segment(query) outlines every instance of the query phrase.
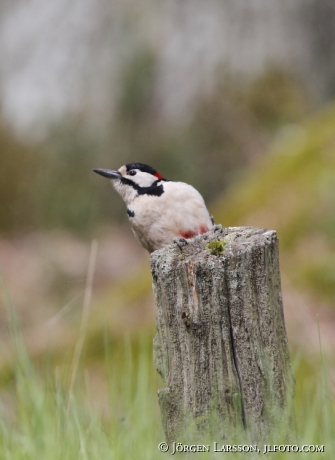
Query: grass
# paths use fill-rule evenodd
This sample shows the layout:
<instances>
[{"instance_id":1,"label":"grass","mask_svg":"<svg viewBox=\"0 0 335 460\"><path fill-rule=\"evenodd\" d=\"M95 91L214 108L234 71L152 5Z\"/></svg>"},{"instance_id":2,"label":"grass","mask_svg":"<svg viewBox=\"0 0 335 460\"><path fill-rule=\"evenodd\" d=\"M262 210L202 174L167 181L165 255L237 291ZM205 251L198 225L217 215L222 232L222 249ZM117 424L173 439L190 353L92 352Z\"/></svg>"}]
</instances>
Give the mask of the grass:
<instances>
[{"instance_id":1,"label":"grass","mask_svg":"<svg viewBox=\"0 0 335 460\"><path fill-rule=\"evenodd\" d=\"M97 246L93 241L90 257L83 309L77 340L71 357L67 352L67 359L54 361L52 350L46 351L44 360L35 361L30 357L21 332L10 295L0 276L1 290L7 307L13 350L13 363L10 372L4 367L5 378L0 375L0 380L4 383L0 397L0 459L35 460L40 458L45 460L102 459L155 459L157 454L157 445L163 438L156 394L161 383L152 363L152 334L137 334L136 339L126 335L123 341L112 340L107 330L101 332L104 344L103 363L100 356L93 358L85 343L88 326L91 295ZM94 383L94 373L98 373L100 380L107 381L107 387L101 399L105 402L103 410L97 410L94 405L101 388Z\"/></svg>"},{"instance_id":2,"label":"grass","mask_svg":"<svg viewBox=\"0 0 335 460\"><path fill-rule=\"evenodd\" d=\"M20 333L16 330L14 338L16 345L16 360L14 381L7 393L10 397L10 408L1 405L0 438L0 459L31 460L42 458L46 460L131 459L158 459L170 454L159 453L157 446L164 438L161 426L156 390L161 384L152 364L152 336L139 336L135 339L127 338L120 344L112 344L105 333L105 361L104 366L107 378L107 401L103 411L98 411L94 406L89 374L85 370L85 361L81 362L75 384L70 393L67 376L71 374L68 369L53 368L47 357L43 366L39 369L30 359ZM311 458L333 459L335 445L335 422L333 392L328 384L327 365L320 359L316 362L310 362L304 358L297 358L294 367L297 380L296 408L300 439L297 445L325 445L325 453L315 453ZM266 458L309 458L309 454L268 453ZM212 452L211 453L183 454L187 456L195 455L199 458L223 458L224 453ZM236 454L233 458L245 458L246 453ZM253 458L253 454L249 453L246 458Z\"/></svg>"},{"instance_id":3,"label":"grass","mask_svg":"<svg viewBox=\"0 0 335 460\"><path fill-rule=\"evenodd\" d=\"M67 368L53 368L47 357L41 370L32 362L21 339L15 339L19 347L17 351L14 380L10 389L5 392L6 400L10 400L9 406L1 405L0 440L0 459L35 459L42 458L46 460L101 459L155 459L157 455L156 447L163 438L156 395L158 384L158 379L153 368L151 356L151 338L139 337L134 344L128 336L122 345L110 343L106 333L105 351L107 382L106 403L103 411L98 411L93 404L94 396L89 373L79 366L76 382L71 391L68 384L72 374Z\"/></svg>"},{"instance_id":4,"label":"grass","mask_svg":"<svg viewBox=\"0 0 335 460\"><path fill-rule=\"evenodd\" d=\"M10 304L9 309L12 340L14 349L14 369L10 384L2 388L0 407L0 460L98 460L102 459L123 460L155 460L171 454L171 450L166 454L159 452L158 444L164 440L156 392L162 383L153 366L152 353L152 333L127 336L121 341L112 341L107 330L100 332L104 338L104 354L103 362L95 360L93 369L99 369L107 383L102 398L105 402L102 410L95 407L94 402L100 389L95 385L92 370L92 357L85 347L82 327L79 332L78 343L74 351L75 371L71 357L64 363L55 365L47 351L43 363L35 363L29 355L16 320L14 309ZM266 458L272 459L291 458L333 459L335 448L335 423L333 385L328 374L332 364L320 353L320 357L312 359L306 356L296 356L293 365L297 382L295 402L299 437L295 444L324 446L325 453L306 453L269 453ZM213 451L213 443L209 443L212 452L181 454L185 457L203 459L229 458L228 453ZM259 458L260 454L244 453L235 453L234 459ZM279 432L275 443L281 443ZM260 451L263 452L263 445L259 444Z\"/></svg>"}]
</instances>

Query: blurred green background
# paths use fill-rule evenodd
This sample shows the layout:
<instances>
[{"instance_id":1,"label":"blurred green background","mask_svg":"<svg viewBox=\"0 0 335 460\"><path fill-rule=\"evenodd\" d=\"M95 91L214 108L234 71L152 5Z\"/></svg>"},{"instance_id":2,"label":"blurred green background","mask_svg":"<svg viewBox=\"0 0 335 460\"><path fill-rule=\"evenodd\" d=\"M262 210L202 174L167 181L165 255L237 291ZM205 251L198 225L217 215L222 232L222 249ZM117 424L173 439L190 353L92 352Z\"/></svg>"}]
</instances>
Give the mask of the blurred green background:
<instances>
[{"instance_id":1,"label":"blurred green background","mask_svg":"<svg viewBox=\"0 0 335 460\"><path fill-rule=\"evenodd\" d=\"M225 226L248 225L278 230L283 296L288 339L297 377L297 419L303 426L308 398L323 384L320 348L327 363L328 383L334 378L335 310L335 161L334 42L335 10L331 2L320 0L283 5L279 0L268 5L258 2L238 5L211 1L206 9L198 2L170 2L130 4L83 2L82 6L64 8L63 2L48 1L49 8L38 9L38 2L2 4L0 30L2 36L0 127L0 274L1 278L0 327L3 351L0 361L0 382L4 413L13 421L20 400L13 392L18 359L13 342L13 320L10 313L14 309L30 359L41 375L46 354L52 376L57 368L63 386L71 390L71 361L78 341L91 242L96 239L98 246L92 299L79 366L83 375L87 372L95 414L110 421L118 390L114 385L112 399L108 387L106 351L111 349L115 381L128 364L127 377L134 380L141 358L149 370L155 318L148 256L132 237L123 203L107 182L91 172L96 167L116 169L125 163L138 161L152 165L165 177L190 183L202 193L216 222ZM157 387L163 385L150 369L151 400L155 401ZM136 391L130 388L125 398L128 413ZM159 420L157 404L153 409L153 420ZM162 436L158 428L154 440ZM121 429L116 421L113 430Z\"/></svg>"}]
</instances>

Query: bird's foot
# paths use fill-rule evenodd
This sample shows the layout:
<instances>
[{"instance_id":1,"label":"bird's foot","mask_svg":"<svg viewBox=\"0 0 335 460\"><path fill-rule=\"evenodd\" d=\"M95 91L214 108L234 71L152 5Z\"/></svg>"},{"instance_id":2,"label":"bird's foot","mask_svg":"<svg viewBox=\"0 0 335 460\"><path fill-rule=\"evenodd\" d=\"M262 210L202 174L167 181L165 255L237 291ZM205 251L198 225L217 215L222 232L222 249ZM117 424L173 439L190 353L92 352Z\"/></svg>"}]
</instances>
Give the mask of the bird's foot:
<instances>
[{"instance_id":1,"label":"bird's foot","mask_svg":"<svg viewBox=\"0 0 335 460\"><path fill-rule=\"evenodd\" d=\"M173 243L174 243L178 246L181 251L182 251L183 247L185 247L188 243L186 239L181 237L176 237L173 239Z\"/></svg>"}]
</instances>

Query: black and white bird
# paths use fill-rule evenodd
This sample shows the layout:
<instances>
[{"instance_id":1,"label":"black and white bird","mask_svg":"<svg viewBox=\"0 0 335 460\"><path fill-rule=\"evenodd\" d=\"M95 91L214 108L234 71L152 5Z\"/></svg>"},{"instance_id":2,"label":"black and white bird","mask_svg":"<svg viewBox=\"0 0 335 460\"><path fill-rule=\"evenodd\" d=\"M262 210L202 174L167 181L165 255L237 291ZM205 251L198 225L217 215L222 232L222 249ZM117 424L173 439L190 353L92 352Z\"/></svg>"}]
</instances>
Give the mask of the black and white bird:
<instances>
[{"instance_id":1,"label":"black and white bird","mask_svg":"<svg viewBox=\"0 0 335 460\"><path fill-rule=\"evenodd\" d=\"M186 183L167 180L153 168L141 163L128 163L117 170L101 169L94 169L94 172L110 179L114 188L120 195L126 204L128 216L135 235L143 247L151 253L172 243L175 236L187 239L199 234L207 233L213 225L212 219L207 209L203 198L195 188Z\"/></svg>"}]
</instances>

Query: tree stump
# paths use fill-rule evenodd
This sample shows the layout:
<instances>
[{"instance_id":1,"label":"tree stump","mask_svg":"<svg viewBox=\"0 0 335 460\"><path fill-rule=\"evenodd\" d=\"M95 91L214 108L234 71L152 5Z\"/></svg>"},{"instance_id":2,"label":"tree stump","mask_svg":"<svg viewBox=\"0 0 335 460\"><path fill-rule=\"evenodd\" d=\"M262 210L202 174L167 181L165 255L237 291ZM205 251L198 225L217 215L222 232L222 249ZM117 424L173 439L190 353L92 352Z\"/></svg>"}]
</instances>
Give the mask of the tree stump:
<instances>
[{"instance_id":1,"label":"tree stump","mask_svg":"<svg viewBox=\"0 0 335 460\"><path fill-rule=\"evenodd\" d=\"M151 256L153 287L157 309L157 334L154 340L154 363L166 387L158 392L164 430L168 442L186 440L198 443L203 439L216 441L236 439L238 433L247 434L250 440L265 442L280 425L286 436L295 428L293 404L294 379L291 368L283 312L278 255L278 243L276 232L248 227L224 228L216 225L211 231L188 240L178 239L167 248L154 252Z\"/></svg>"}]
</instances>

